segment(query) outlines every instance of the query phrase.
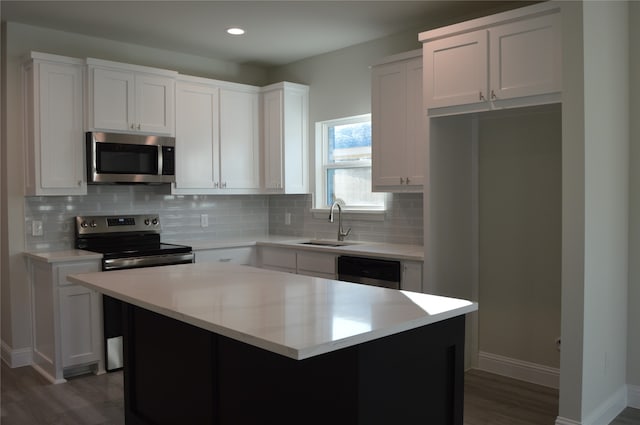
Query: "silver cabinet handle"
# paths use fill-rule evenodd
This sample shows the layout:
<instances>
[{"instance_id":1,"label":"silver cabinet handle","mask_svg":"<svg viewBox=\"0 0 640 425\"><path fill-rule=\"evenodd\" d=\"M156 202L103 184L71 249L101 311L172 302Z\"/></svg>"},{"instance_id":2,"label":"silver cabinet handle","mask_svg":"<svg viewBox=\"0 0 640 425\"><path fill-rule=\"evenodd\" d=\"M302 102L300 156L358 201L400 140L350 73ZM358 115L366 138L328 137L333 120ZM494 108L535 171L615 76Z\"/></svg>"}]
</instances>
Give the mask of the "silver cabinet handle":
<instances>
[{"instance_id":1,"label":"silver cabinet handle","mask_svg":"<svg viewBox=\"0 0 640 425\"><path fill-rule=\"evenodd\" d=\"M404 178L401 177L400 180L400 184L404 184Z\"/></svg>"},{"instance_id":2,"label":"silver cabinet handle","mask_svg":"<svg viewBox=\"0 0 640 425\"><path fill-rule=\"evenodd\" d=\"M214 188L218 188L219 187L219 183L218 182L214 182Z\"/></svg>"},{"instance_id":3,"label":"silver cabinet handle","mask_svg":"<svg viewBox=\"0 0 640 425\"><path fill-rule=\"evenodd\" d=\"M138 124L137 127L138 130L142 129L141 128L141 124Z\"/></svg>"},{"instance_id":4,"label":"silver cabinet handle","mask_svg":"<svg viewBox=\"0 0 640 425\"><path fill-rule=\"evenodd\" d=\"M497 95L496 97L494 90L491 90L491 99L493 100L497 99Z\"/></svg>"},{"instance_id":5,"label":"silver cabinet handle","mask_svg":"<svg viewBox=\"0 0 640 425\"><path fill-rule=\"evenodd\" d=\"M130 129L134 130L135 128L135 124L131 124L130 127Z\"/></svg>"},{"instance_id":6,"label":"silver cabinet handle","mask_svg":"<svg viewBox=\"0 0 640 425\"><path fill-rule=\"evenodd\" d=\"M410 180L408 176L406 179L406 184L409 184Z\"/></svg>"},{"instance_id":7,"label":"silver cabinet handle","mask_svg":"<svg viewBox=\"0 0 640 425\"><path fill-rule=\"evenodd\" d=\"M222 188L226 188L227 187L227 183L225 182L222 183Z\"/></svg>"},{"instance_id":8,"label":"silver cabinet handle","mask_svg":"<svg viewBox=\"0 0 640 425\"><path fill-rule=\"evenodd\" d=\"M484 101L485 99L484 95L483 94L481 90L479 93L479 99L480 101Z\"/></svg>"}]
</instances>

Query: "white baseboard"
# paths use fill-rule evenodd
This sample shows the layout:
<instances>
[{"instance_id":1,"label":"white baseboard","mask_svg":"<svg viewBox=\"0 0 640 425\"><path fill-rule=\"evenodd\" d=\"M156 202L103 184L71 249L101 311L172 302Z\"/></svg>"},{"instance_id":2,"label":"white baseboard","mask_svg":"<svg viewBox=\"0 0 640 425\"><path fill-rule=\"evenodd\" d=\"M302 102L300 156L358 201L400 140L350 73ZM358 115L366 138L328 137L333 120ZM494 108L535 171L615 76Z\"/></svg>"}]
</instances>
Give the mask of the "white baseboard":
<instances>
[{"instance_id":1,"label":"white baseboard","mask_svg":"<svg viewBox=\"0 0 640 425\"><path fill-rule=\"evenodd\" d=\"M627 385L627 403L628 407L637 408L635 409L640 409L640 386L631 385Z\"/></svg>"},{"instance_id":2,"label":"white baseboard","mask_svg":"<svg viewBox=\"0 0 640 425\"><path fill-rule=\"evenodd\" d=\"M581 423L573 420L561 417L557 417L555 423L555 425L581 425Z\"/></svg>"},{"instance_id":3,"label":"white baseboard","mask_svg":"<svg viewBox=\"0 0 640 425\"><path fill-rule=\"evenodd\" d=\"M31 365L33 357L32 356L32 351L31 347L24 348L15 350L10 347L5 341L0 341L0 357L9 367L13 368Z\"/></svg>"},{"instance_id":4,"label":"white baseboard","mask_svg":"<svg viewBox=\"0 0 640 425\"><path fill-rule=\"evenodd\" d=\"M552 388L559 388L559 381L560 371L559 369L494 354L485 352L480 352L478 358L478 369L504 376Z\"/></svg>"},{"instance_id":5,"label":"white baseboard","mask_svg":"<svg viewBox=\"0 0 640 425\"><path fill-rule=\"evenodd\" d=\"M627 385L624 385L614 393L598 407L591 412L582 423L584 425L595 425L608 424L614 420L627 406Z\"/></svg>"}]
</instances>

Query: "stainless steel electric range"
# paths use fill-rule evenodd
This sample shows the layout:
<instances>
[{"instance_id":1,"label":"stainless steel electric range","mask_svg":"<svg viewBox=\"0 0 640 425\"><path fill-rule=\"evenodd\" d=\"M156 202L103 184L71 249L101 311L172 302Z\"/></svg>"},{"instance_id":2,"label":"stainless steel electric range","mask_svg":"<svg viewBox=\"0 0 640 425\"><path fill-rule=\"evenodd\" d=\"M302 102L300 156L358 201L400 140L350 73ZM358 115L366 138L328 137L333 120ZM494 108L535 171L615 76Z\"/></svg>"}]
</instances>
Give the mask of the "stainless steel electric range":
<instances>
[{"instance_id":1,"label":"stainless steel electric range","mask_svg":"<svg viewBox=\"0 0 640 425\"><path fill-rule=\"evenodd\" d=\"M154 214L134 215L82 216L76 217L76 235L75 248L103 254L102 267L103 271L192 263L194 258L191 246L162 243L160 239L161 228L159 215ZM103 295L103 311L105 358L107 372L122 369L122 301Z\"/></svg>"}]
</instances>

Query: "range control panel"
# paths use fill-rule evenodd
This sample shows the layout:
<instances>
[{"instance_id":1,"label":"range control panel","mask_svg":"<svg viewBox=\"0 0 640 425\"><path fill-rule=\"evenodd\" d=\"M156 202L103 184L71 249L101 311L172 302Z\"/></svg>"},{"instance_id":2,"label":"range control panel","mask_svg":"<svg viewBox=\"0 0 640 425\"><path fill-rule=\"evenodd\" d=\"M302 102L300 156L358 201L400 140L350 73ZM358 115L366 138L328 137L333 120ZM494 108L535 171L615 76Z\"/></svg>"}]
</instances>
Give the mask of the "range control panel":
<instances>
[{"instance_id":1,"label":"range control panel","mask_svg":"<svg viewBox=\"0 0 640 425\"><path fill-rule=\"evenodd\" d=\"M100 234L120 232L151 232L160 233L160 223L159 216L155 214L146 214L141 215L105 216L76 216L76 235Z\"/></svg>"}]
</instances>

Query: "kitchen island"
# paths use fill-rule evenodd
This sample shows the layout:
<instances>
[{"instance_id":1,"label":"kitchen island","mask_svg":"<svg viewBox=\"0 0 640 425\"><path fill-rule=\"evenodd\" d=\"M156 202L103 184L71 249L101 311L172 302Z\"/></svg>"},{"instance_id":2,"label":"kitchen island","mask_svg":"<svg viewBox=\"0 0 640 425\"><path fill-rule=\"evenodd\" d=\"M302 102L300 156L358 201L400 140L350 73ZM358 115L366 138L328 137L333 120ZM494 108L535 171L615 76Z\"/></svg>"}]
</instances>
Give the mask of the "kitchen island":
<instances>
[{"instance_id":1,"label":"kitchen island","mask_svg":"<svg viewBox=\"0 0 640 425\"><path fill-rule=\"evenodd\" d=\"M290 274L237 265L204 263L73 275L70 280L126 302L124 322L125 354L125 415L127 424L364 424L462 424L463 388L464 314L477 310L477 305L468 301Z\"/></svg>"}]
</instances>

